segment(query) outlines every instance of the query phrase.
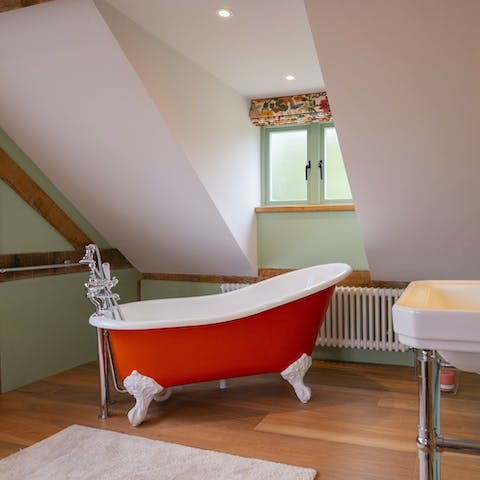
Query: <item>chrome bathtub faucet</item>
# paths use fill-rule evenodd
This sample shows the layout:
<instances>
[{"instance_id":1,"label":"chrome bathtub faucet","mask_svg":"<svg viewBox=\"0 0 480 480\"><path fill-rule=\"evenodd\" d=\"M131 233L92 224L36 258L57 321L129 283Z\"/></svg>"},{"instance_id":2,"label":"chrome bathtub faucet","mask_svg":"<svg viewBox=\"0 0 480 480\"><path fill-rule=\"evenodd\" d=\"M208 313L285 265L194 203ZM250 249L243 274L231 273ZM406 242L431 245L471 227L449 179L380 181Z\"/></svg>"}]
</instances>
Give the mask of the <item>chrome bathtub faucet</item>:
<instances>
[{"instance_id":1,"label":"chrome bathtub faucet","mask_svg":"<svg viewBox=\"0 0 480 480\"><path fill-rule=\"evenodd\" d=\"M85 247L86 251L84 256L79 263L89 266L90 272L88 282L84 284L86 289L86 296L95 307L96 311L96 315L109 317L116 319L124 320L122 313L118 305L120 298L118 294L112 292L112 288L118 284L118 279L115 277L111 277L109 262L102 262L100 252L98 246L94 244L90 244Z\"/></svg>"}]
</instances>

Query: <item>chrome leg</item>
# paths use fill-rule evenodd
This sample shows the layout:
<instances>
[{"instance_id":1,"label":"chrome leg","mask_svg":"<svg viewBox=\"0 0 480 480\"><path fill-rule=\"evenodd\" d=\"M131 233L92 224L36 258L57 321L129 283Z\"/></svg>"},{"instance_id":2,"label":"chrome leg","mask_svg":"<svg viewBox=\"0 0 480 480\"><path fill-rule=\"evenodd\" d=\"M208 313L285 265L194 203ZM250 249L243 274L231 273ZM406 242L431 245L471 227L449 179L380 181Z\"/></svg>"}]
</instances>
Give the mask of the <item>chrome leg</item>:
<instances>
[{"instance_id":1,"label":"chrome leg","mask_svg":"<svg viewBox=\"0 0 480 480\"><path fill-rule=\"evenodd\" d=\"M418 429L417 444L419 459L419 476L420 480L440 480L440 454L436 448L436 439L439 434L440 422L440 402L439 379L439 364L438 357L435 351L431 350L420 350L417 357L418 379L419 407L419 422Z\"/></svg>"},{"instance_id":2,"label":"chrome leg","mask_svg":"<svg viewBox=\"0 0 480 480\"><path fill-rule=\"evenodd\" d=\"M109 391L108 368L108 361L105 335L105 331L103 329L97 328L97 336L98 358L99 371L100 391L100 410L99 419L105 419L110 416L108 408L109 402Z\"/></svg>"}]
</instances>

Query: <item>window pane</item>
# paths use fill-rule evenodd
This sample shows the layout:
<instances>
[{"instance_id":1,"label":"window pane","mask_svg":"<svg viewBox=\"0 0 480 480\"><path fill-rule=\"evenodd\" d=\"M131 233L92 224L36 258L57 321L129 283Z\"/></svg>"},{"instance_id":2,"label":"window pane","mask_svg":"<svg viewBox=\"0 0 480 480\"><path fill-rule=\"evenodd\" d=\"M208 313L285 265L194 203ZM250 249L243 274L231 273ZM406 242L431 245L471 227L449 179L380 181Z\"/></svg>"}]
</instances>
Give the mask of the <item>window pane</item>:
<instances>
[{"instance_id":1,"label":"window pane","mask_svg":"<svg viewBox=\"0 0 480 480\"><path fill-rule=\"evenodd\" d=\"M327 127L324 129L325 137L325 150L324 154L325 162L325 199L330 200L351 199L352 196L341 153L335 127Z\"/></svg>"},{"instance_id":2,"label":"window pane","mask_svg":"<svg viewBox=\"0 0 480 480\"><path fill-rule=\"evenodd\" d=\"M299 129L300 130L276 131L270 132L270 143L269 141L270 155L269 161L270 169L270 201L307 201L307 183L305 179L305 166L307 163L307 130Z\"/></svg>"}]
</instances>

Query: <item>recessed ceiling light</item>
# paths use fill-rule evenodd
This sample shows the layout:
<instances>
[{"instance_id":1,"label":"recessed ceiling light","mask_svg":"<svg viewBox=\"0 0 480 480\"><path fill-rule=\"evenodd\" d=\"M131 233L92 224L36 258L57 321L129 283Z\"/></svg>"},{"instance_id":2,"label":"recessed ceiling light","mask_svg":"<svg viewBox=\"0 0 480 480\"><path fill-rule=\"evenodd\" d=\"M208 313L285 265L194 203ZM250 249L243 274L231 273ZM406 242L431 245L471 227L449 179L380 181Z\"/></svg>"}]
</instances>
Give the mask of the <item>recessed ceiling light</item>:
<instances>
[{"instance_id":1,"label":"recessed ceiling light","mask_svg":"<svg viewBox=\"0 0 480 480\"><path fill-rule=\"evenodd\" d=\"M295 76L290 74L288 75L286 75L285 78L286 80L291 81L295 79Z\"/></svg>"},{"instance_id":2,"label":"recessed ceiling light","mask_svg":"<svg viewBox=\"0 0 480 480\"><path fill-rule=\"evenodd\" d=\"M233 12L231 10L227 9L221 9L217 10L217 15L223 18L228 18L232 16L233 14Z\"/></svg>"}]
</instances>

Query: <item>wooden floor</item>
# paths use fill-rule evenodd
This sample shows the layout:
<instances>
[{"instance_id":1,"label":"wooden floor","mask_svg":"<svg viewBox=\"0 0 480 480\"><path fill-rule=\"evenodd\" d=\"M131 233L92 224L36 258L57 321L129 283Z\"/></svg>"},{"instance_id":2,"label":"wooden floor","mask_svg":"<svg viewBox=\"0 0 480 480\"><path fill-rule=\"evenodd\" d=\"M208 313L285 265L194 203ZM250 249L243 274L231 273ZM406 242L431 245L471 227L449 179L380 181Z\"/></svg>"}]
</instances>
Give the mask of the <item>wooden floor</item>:
<instances>
[{"instance_id":1,"label":"wooden floor","mask_svg":"<svg viewBox=\"0 0 480 480\"><path fill-rule=\"evenodd\" d=\"M88 364L54 376L0 396L0 457L6 456L51 435L73 423L117 431L196 447L313 468L318 471L317 480L398 480L419 478L415 442L417 419L417 387L413 368L315 361L305 380L312 388L312 400L306 406L297 401L290 386L277 375L267 375L230 380L228 390L219 390L215 382L184 387L163 404L152 404L145 423L135 429L127 422L126 413L132 403L130 395L114 394L116 402L111 408L112 417L104 421L97 420L97 372L95 364ZM480 439L480 376L461 372L459 394L442 400L442 434ZM448 453L442 455L442 479L460 480L480 478L480 457Z\"/></svg>"}]
</instances>

